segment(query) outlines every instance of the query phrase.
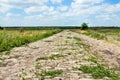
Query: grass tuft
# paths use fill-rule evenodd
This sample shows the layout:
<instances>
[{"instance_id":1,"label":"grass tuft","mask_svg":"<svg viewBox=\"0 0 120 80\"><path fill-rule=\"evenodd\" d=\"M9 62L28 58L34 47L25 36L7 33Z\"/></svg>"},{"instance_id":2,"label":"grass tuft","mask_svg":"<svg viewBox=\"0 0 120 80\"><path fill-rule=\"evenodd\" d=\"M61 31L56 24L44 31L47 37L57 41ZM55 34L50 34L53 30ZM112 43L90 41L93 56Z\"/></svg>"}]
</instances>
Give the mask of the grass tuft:
<instances>
[{"instance_id":1,"label":"grass tuft","mask_svg":"<svg viewBox=\"0 0 120 80\"><path fill-rule=\"evenodd\" d=\"M98 62L98 58L93 56L92 56L87 59L87 60L92 62L97 63Z\"/></svg>"},{"instance_id":2,"label":"grass tuft","mask_svg":"<svg viewBox=\"0 0 120 80\"><path fill-rule=\"evenodd\" d=\"M45 77L46 76L54 77L59 75L62 74L63 71L61 70L56 70L52 71L46 71L42 73Z\"/></svg>"},{"instance_id":3,"label":"grass tuft","mask_svg":"<svg viewBox=\"0 0 120 80\"><path fill-rule=\"evenodd\" d=\"M97 79L101 79L105 77L111 78L109 79L112 80L119 80L119 78L118 74L114 73L116 72L111 69L107 68L106 68L100 65L96 65L98 66L82 66L79 68L77 69L79 70L85 72L83 73L88 73L92 75L93 78Z\"/></svg>"}]
</instances>

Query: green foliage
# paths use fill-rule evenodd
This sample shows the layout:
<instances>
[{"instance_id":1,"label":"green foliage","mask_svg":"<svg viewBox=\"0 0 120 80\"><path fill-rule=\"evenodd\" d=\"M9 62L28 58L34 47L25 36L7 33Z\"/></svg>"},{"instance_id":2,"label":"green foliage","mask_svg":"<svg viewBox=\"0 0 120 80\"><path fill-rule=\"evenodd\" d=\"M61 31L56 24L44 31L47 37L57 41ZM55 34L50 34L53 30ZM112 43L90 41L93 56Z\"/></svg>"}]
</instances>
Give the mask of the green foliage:
<instances>
[{"instance_id":1,"label":"green foliage","mask_svg":"<svg viewBox=\"0 0 120 80\"><path fill-rule=\"evenodd\" d=\"M52 71L46 71L42 73L42 75L47 76L54 77L58 75L62 74L63 71L61 70L56 70Z\"/></svg>"},{"instance_id":2,"label":"green foliage","mask_svg":"<svg viewBox=\"0 0 120 80\"><path fill-rule=\"evenodd\" d=\"M99 65L95 66L82 66L79 68L77 69L84 72L85 73L89 73L90 74L95 78L100 79L106 77L110 78L112 80L119 80L119 78L117 74L112 70L108 68L104 68L102 65Z\"/></svg>"},{"instance_id":3,"label":"green foliage","mask_svg":"<svg viewBox=\"0 0 120 80\"><path fill-rule=\"evenodd\" d=\"M88 27L87 23L82 23L81 28L81 30L85 30L89 28Z\"/></svg>"}]
</instances>

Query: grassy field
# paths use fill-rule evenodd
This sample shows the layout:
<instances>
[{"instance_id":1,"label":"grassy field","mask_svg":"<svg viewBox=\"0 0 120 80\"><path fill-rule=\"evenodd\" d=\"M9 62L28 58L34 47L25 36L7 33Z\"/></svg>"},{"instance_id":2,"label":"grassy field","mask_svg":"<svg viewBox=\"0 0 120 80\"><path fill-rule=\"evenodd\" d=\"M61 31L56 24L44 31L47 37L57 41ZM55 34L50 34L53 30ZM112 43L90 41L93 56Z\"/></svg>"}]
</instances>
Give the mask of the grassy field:
<instances>
[{"instance_id":1,"label":"grassy field","mask_svg":"<svg viewBox=\"0 0 120 80\"><path fill-rule=\"evenodd\" d=\"M56 29L50 29L52 30L48 29L49 30L45 29L47 30L0 30L0 52L8 50L12 49L11 48L20 46L34 41L39 40L52 35L57 33L61 31L62 30Z\"/></svg>"},{"instance_id":2,"label":"grassy field","mask_svg":"<svg viewBox=\"0 0 120 80\"><path fill-rule=\"evenodd\" d=\"M79 29L73 30L73 31L84 34L93 38L95 38L99 40L105 40L109 42L113 43L119 46L120 46L120 28L93 28L85 31L77 30Z\"/></svg>"}]
</instances>

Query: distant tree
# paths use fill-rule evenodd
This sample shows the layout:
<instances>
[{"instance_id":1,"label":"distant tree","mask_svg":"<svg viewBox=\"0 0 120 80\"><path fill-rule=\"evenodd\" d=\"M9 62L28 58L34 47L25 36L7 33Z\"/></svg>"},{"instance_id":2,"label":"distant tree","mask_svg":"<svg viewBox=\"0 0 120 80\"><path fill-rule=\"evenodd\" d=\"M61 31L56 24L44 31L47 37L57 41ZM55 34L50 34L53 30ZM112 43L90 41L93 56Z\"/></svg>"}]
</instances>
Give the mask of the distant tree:
<instances>
[{"instance_id":1,"label":"distant tree","mask_svg":"<svg viewBox=\"0 0 120 80\"><path fill-rule=\"evenodd\" d=\"M2 26L0 26L0 30L3 30Z\"/></svg>"},{"instance_id":2,"label":"distant tree","mask_svg":"<svg viewBox=\"0 0 120 80\"><path fill-rule=\"evenodd\" d=\"M87 23L82 23L81 26L81 30L85 30L89 28L88 27Z\"/></svg>"}]
</instances>

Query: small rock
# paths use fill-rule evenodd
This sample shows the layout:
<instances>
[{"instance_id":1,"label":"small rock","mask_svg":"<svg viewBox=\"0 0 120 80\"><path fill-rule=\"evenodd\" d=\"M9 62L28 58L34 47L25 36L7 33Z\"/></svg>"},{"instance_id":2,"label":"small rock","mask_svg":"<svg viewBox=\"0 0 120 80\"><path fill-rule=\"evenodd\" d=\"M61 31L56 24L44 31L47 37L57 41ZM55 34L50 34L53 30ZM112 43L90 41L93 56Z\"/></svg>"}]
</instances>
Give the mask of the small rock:
<instances>
[{"instance_id":1,"label":"small rock","mask_svg":"<svg viewBox=\"0 0 120 80\"><path fill-rule=\"evenodd\" d=\"M57 52L52 52L51 54L52 54L56 55L61 53Z\"/></svg>"}]
</instances>

